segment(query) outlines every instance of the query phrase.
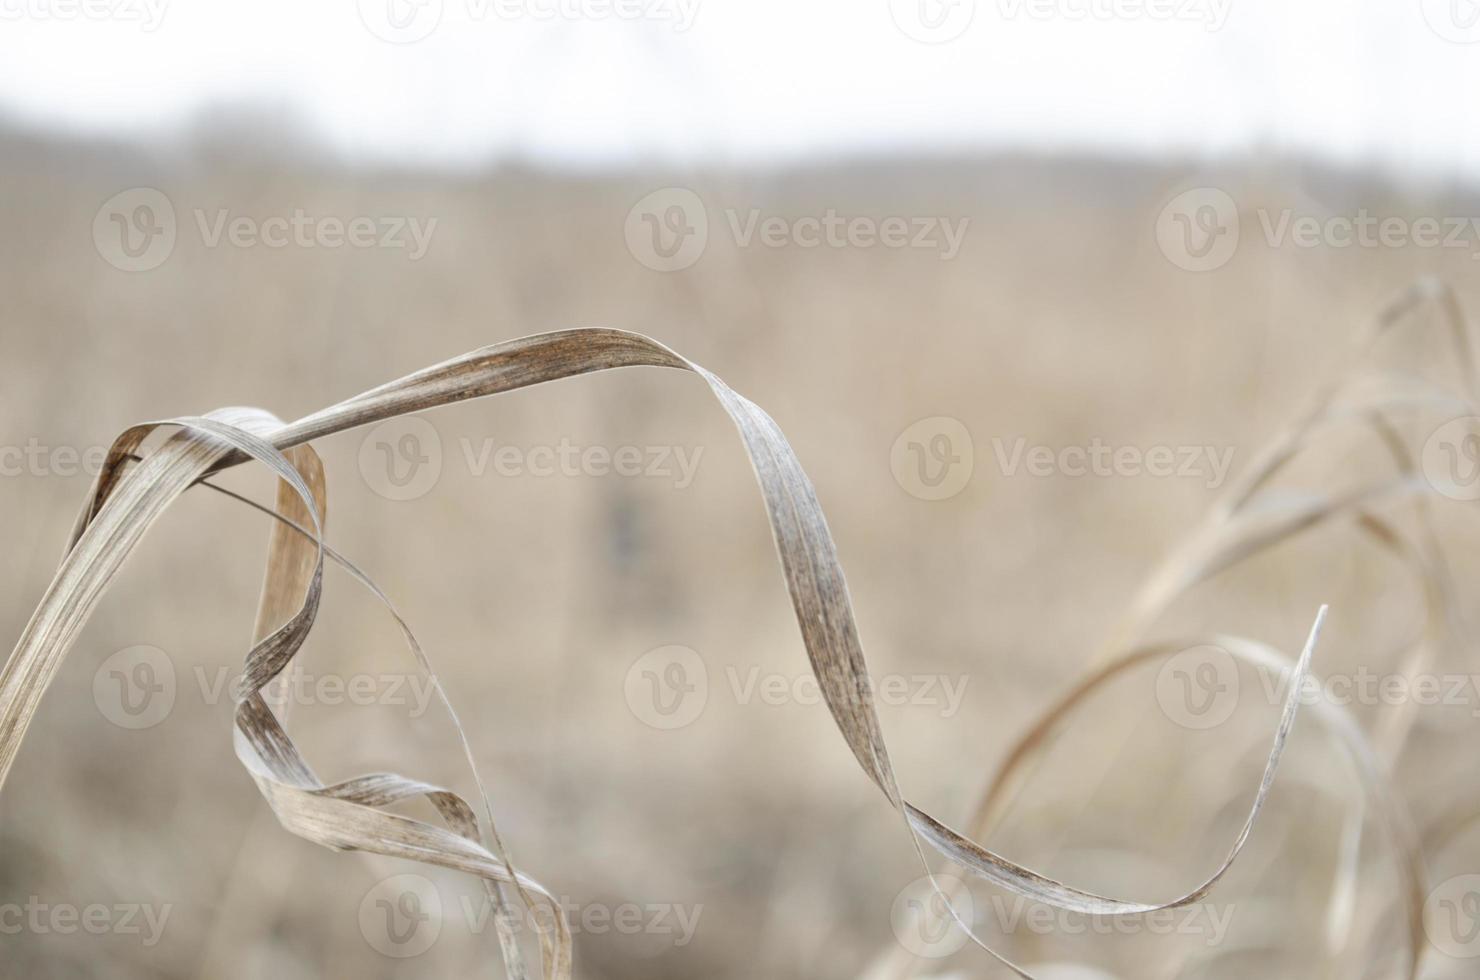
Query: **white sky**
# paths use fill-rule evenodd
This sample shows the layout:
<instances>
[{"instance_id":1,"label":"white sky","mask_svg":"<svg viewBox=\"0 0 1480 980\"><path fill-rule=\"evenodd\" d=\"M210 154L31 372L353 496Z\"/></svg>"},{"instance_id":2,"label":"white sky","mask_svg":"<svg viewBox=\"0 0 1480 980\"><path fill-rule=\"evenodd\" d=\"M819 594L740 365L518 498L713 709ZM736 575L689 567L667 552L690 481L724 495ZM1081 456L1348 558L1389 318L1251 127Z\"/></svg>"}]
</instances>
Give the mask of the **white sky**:
<instances>
[{"instance_id":1,"label":"white sky","mask_svg":"<svg viewBox=\"0 0 1480 980\"><path fill-rule=\"evenodd\" d=\"M1480 177L1480 0L255 0L0 0L0 117L148 137L223 105L258 102L294 113L319 139L352 156L466 164L509 155L574 164L772 160L870 150L928 151L966 147L1070 148L1133 153L1303 152L1341 161ZM392 34L391 15L403 16L417 41L389 44L366 24ZM936 16L950 39L928 44L910 37ZM675 18L692 16L688 30L676 29ZM613 9L647 14L622 20Z\"/></svg>"}]
</instances>

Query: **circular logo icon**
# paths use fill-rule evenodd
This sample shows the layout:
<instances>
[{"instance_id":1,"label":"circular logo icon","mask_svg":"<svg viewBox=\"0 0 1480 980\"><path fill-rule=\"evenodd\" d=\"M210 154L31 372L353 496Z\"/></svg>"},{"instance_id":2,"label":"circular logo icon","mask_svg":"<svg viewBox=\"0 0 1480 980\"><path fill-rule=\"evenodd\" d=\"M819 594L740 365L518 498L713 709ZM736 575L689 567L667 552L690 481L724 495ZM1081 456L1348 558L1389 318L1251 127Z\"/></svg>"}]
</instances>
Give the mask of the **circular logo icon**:
<instances>
[{"instance_id":1,"label":"circular logo icon","mask_svg":"<svg viewBox=\"0 0 1480 980\"><path fill-rule=\"evenodd\" d=\"M384 879L371 888L361 901L358 915L360 931L368 944L382 955L394 958L407 958L421 955L435 943L442 929L443 909L440 893L430 880L420 875L408 873Z\"/></svg>"},{"instance_id":2,"label":"circular logo icon","mask_svg":"<svg viewBox=\"0 0 1480 980\"><path fill-rule=\"evenodd\" d=\"M1204 730L1219 726L1229 719L1237 706L1240 692L1240 677L1232 654L1216 646L1202 645L1179 652L1164 663L1156 679L1156 696L1163 713L1176 724L1189 729Z\"/></svg>"},{"instance_id":3,"label":"circular logo icon","mask_svg":"<svg viewBox=\"0 0 1480 980\"><path fill-rule=\"evenodd\" d=\"M975 916L974 898L961 880L950 876L936 876L939 892L928 877L921 877L910 884L897 895L891 908L891 925L898 942L910 953L925 958L942 958L957 953L968 941L969 937L951 913L952 905L962 921L971 924ZM951 896L951 906L947 904L940 891Z\"/></svg>"},{"instance_id":4,"label":"circular logo icon","mask_svg":"<svg viewBox=\"0 0 1480 980\"><path fill-rule=\"evenodd\" d=\"M1424 928L1430 943L1447 956L1458 959L1472 959L1480 956L1480 874L1466 874L1447 879L1431 891L1424 906Z\"/></svg>"},{"instance_id":5,"label":"circular logo icon","mask_svg":"<svg viewBox=\"0 0 1480 980\"><path fill-rule=\"evenodd\" d=\"M1156 223L1157 242L1164 256L1179 268L1193 272L1211 271L1223 266L1232 258L1238 247L1240 235L1240 220L1237 205L1229 194L1219 188L1203 187L1182 192L1173 198L1162 208Z\"/></svg>"},{"instance_id":6,"label":"circular logo icon","mask_svg":"<svg viewBox=\"0 0 1480 980\"><path fill-rule=\"evenodd\" d=\"M976 0L889 0L890 14L897 28L912 40L928 44L941 44L954 40L964 34L973 21L976 10Z\"/></svg>"},{"instance_id":7,"label":"circular logo icon","mask_svg":"<svg viewBox=\"0 0 1480 980\"><path fill-rule=\"evenodd\" d=\"M359 17L368 30L378 38L389 43L406 44L417 42L429 36L439 26L443 13L443 0L357 0Z\"/></svg>"},{"instance_id":8,"label":"circular logo icon","mask_svg":"<svg viewBox=\"0 0 1480 980\"><path fill-rule=\"evenodd\" d=\"M707 670L703 660L695 650L679 645L668 645L651 650L638 658L628 670L624 685L624 694L629 708L639 720L655 729L668 730L683 728L697 720L707 704L708 693Z\"/></svg>"},{"instance_id":9,"label":"circular logo icon","mask_svg":"<svg viewBox=\"0 0 1480 980\"><path fill-rule=\"evenodd\" d=\"M1466 44L1480 42L1480 0L1420 0L1424 18L1432 31L1445 40L1455 43Z\"/></svg>"},{"instance_id":10,"label":"circular logo icon","mask_svg":"<svg viewBox=\"0 0 1480 980\"><path fill-rule=\"evenodd\" d=\"M1422 451L1422 466L1426 479L1438 493L1455 500L1480 500L1480 417L1466 417L1451 420L1438 427L1427 440Z\"/></svg>"},{"instance_id":11,"label":"circular logo icon","mask_svg":"<svg viewBox=\"0 0 1480 980\"><path fill-rule=\"evenodd\" d=\"M176 244L177 226L174 208L168 197L156 188L129 188L109 198L96 212L92 226L94 244L101 257L112 266L126 272L142 272L157 268L169 258Z\"/></svg>"},{"instance_id":12,"label":"circular logo icon","mask_svg":"<svg viewBox=\"0 0 1480 980\"><path fill-rule=\"evenodd\" d=\"M409 501L425 496L438 483L442 470L442 448L439 434L428 420L414 416L404 416L388 420L374 427L361 442L358 458L361 475L372 491L384 498L395 501Z\"/></svg>"},{"instance_id":13,"label":"circular logo icon","mask_svg":"<svg viewBox=\"0 0 1480 980\"><path fill-rule=\"evenodd\" d=\"M669 272L685 269L695 264L704 253L708 237L708 213L698 195L687 188L670 187L657 190L645 196L630 209L624 227L625 239L630 253L643 265L656 271Z\"/></svg>"},{"instance_id":14,"label":"circular logo icon","mask_svg":"<svg viewBox=\"0 0 1480 980\"><path fill-rule=\"evenodd\" d=\"M169 656L162 650L154 646L140 645L120 650L110 656L98 667L93 679L93 696L100 713L110 722L122 728L136 730L151 728L165 720L171 712L176 699L177 685L175 669Z\"/></svg>"},{"instance_id":15,"label":"circular logo icon","mask_svg":"<svg viewBox=\"0 0 1480 980\"><path fill-rule=\"evenodd\" d=\"M974 445L969 432L961 421L949 417L931 417L913 423L897 437L890 451L890 467L896 481L905 491L922 500L936 501L950 498L960 493L971 479L974 469Z\"/></svg>"}]
</instances>

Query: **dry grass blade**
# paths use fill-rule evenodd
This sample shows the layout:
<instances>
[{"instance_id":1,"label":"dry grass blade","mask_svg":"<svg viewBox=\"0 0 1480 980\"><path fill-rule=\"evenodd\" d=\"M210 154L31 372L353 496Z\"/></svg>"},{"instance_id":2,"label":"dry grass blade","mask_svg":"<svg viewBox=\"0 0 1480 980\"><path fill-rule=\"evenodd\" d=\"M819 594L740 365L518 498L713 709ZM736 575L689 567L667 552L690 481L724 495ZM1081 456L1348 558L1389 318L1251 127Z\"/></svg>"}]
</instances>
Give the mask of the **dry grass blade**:
<instances>
[{"instance_id":1,"label":"dry grass blade","mask_svg":"<svg viewBox=\"0 0 1480 980\"><path fill-rule=\"evenodd\" d=\"M1084 678L1064 699L1051 706L1010 753L979 802L970 828L981 839L991 832L1025 782L1042 747L1071 708L1099 685L1160 648L1133 646L1173 602L1196 585L1310 529L1340 518L1353 518L1355 527L1401 561L1421 588L1425 609L1423 633L1404 657L1403 674L1411 677L1429 664L1450 637L1463 634L1455 622L1455 588L1431 521L1429 502L1437 490L1424 477L1410 447L1392 423L1393 417L1429 411L1451 417L1480 414L1480 378L1466 322L1453 291L1441 283L1425 280L1396 298L1358 339L1348 365L1317 390L1308 408L1256 458L1211 511L1206 523L1148 579ZM1427 944L1423 934L1424 854L1402 801L1388 788L1380 759L1397 759L1417 713L1409 701L1382 718L1375 750L1365 735L1343 712L1322 712L1356 762L1400 859L1409 943L1405 976L1417 977ZM1379 385L1338 406L1336 399L1352 386L1356 370L1382 340L1431 302L1439 307L1461 378L1464 396L1455 395L1430 382ZM1260 493L1324 432L1347 422L1369 427L1394 462L1397 474L1358 486L1315 493L1298 499L1261 500ZM1338 923L1351 923L1350 910L1340 908L1354 890L1347 871L1333 889L1327 936L1328 954L1342 943ZM1412 500L1419 529L1413 542L1374 512L1380 504ZM1474 804L1454 806L1425 843L1442 840L1467 823ZM1252 641L1226 638L1240 658L1256 663L1278 655ZM914 958L895 954L882 957L893 966L879 970L880 977L909 975ZM1343 840L1347 856L1342 868L1353 868L1360 831L1349 819Z\"/></svg>"},{"instance_id":2,"label":"dry grass blade","mask_svg":"<svg viewBox=\"0 0 1480 980\"><path fill-rule=\"evenodd\" d=\"M321 595L324 557L322 518L317 493L284 453L317 438L406 413L595 371L636 365L686 369L701 376L737 426L758 477L805 648L833 719L864 772L907 819L918 851L918 833L941 853L1022 896L1067 909L1102 915L1129 915L1196 902L1221 878L1244 845L1267 794L1298 707L1298 694L1319 631L1320 615L1306 643L1249 816L1221 865L1203 884L1171 902L1151 903L1103 897L1050 879L990 852L902 799L874 707L871 684L836 548L811 483L779 428L762 410L706 371L646 337L614 330L575 330L526 338L457 357L286 425L258 410L232 409L163 424L185 428L130 467L154 424L129 429L115 444L79 522L73 544L0 676L0 782L7 775L42 696L108 584L149 528L181 493L213 472L253 459L266 464L294 493L312 543L276 546L263 599L263 614L283 617L275 628L262 622L248 656L235 727L237 753L285 828L302 837L334 848L366 850L460 870L549 902L548 892L480 842L478 823L470 806L453 794L415 779L374 773L328 785L319 780L261 693L290 663L313 626ZM544 976L561 978L571 973L569 934L544 937ZM423 796L437 808L448 829L387 812L385 806Z\"/></svg>"}]
</instances>

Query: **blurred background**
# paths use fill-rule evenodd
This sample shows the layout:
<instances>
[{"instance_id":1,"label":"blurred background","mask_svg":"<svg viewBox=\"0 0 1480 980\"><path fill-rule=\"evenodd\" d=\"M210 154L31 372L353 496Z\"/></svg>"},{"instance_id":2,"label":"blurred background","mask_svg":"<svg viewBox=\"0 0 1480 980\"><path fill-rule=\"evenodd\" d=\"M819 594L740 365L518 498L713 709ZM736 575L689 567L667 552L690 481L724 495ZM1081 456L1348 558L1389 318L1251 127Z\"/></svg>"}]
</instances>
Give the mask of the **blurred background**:
<instances>
[{"instance_id":1,"label":"blurred background","mask_svg":"<svg viewBox=\"0 0 1480 980\"><path fill-rule=\"evenodd\" d=\"M0 626L18 637L50 579L105 446L131 423L250 404L289 420L469 349L540 331L599 325L644 332L712 370L778 420L816 484L846 567L896 767L909 798L959 828L1014 741L1089 665L1146 580L1350 356L1360 332L1413 283L1447 283L1466 310L1478 306L1480 124L1467 106L1480 85L1480 9L1468 0L811 0L341 0L319 5L160 0L0 0L0 507L6 516ZM642 369L558 382L326 439L330 542L375 577L417 631L464 722L513 859L569 906L580 978L998 977L1004 972L945 923L918 922L920 865L888 804L861 774L814 690L749 463L727 418L693 376ZM281 830L231 752L231 683L249 643L270 518L199 488L176 505L127 566L62 668L0 797L0 977L504 977L482 890L471 880L403 862L327 852ZM1305 719L1250 847L1209 902L1159 928L1048 918L983 884L971 892L977 932L1048 979L1408 976L1397 859L1327 733ZM1280 709L1270 676L1229 664L1236 696L1212 726L1168 698L1166 668L1150 662L1092 697L984 843L1044 873L1105 894L1155 901L1186 893L1216 869L1245 816ZM1318 670L1389 677L1426 616L1419 585L1347 520L1323 524L1199 586L1146 628L1151 637L1239 633L1296 654L1319 602L1334 604ZM454 735L382 607L333 570L291 697L293 730L325 779L390 770L474 793ZM1453 815L1480 709L1462 588L1432 670L1454 691L1382 759L1421 834ZM1424 977L1471 976L1480 932L1480 833L1458 832L1427 859L1434 908L1460 916L1429 930ZM1422 301L1375 354L1394 371L1459 390L1466 376L1438 303ZM1331 492L1392 470L1370 438L1349 431L1275 493ZM1459 492L1430 514L1459 584L1477 561ZM221 482L270 503L272 479L245 466ZM1350 706L1366 732L1403 705L1372 696ZM1411 421L1427 465L1443 412ZM1448 461L1463 484L1480 455L1460 439Z\"/></svg>"}]
</instances>

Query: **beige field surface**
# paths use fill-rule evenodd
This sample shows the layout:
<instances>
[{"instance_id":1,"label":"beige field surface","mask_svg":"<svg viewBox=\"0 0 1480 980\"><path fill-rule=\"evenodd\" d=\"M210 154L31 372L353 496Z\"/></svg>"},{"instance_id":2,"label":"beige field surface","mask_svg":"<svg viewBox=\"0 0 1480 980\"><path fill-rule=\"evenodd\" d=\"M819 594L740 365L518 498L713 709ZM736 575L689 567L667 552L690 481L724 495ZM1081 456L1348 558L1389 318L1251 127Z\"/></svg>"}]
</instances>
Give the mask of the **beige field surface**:
<instances>
[{"instance_id":1,"label":"beige field surface","mask_svg":"<svg viewBox=\"0 0 1480 980\"><path fill-rule=\"evenodd\" d=\"M151 150L6 138L0 144L1 513L0 636L18 637L55 567L90 480L79 464L131 423L252 404L288 420L466 350L539 331L601 325L646 333L712 370L775 417L813 478L847 570L856 609L896 767L909 798L960 827L1014 738L1080 674L1149 575L1345 360L1360 329L1410 283L1437 276L1480 314L1471 247L1306 247L1268 233L1282 215L1441 217L1480 213L1475 198L1287 163L1175 167L1029 157L853 162L797 170L557 174L510 166L472 175L363 171L276 152L264 133L247 143L205 139ZM320 442L330 484L329 541L377 579L421 637L465 725L515 861L571 905L580 978L844 978L898 951L896 897L922 873L897 815L862 775L814 691L753 475L731 424L692 375L634 368L437 409L407 456L403 429L352 432ZM0 909L139 908L139 929L23 928L1 940L4 977L417 978L503 975L477 882L397 861L322 850L281 831L232 753L230 681L249 642L270 520L228 498L197 488L172 510L130 563L59 674L0 798ZM1302 717L1254 837L1209 906L1228 928L1101 936L1096 929L1013 926L1013 900L983 884L973 894L981 934L1024 963L1088 963L1122 978L1324 977L1328 922L1345 933L1339 977L1397 977L1406 942L1395 858L1328 733ZM1194 731L1159 707L1156 663L1117 679L1088 703L986 844L1033 868L1101 893L1166 901L1214 871L1244 819L1280 710L1259 671L1243 669L1237 710L1219 727ZM1333 606L1316 673L1391 673L1424 620L1414 578L1344 519L1321 525L1196 588L1150 627L1151 636L1234 632L1296 653L1319 603ZM391 618L346 576L331 569L291 723L326 778L392 769L473 793L450 723L419 681ZM1468 793L1480 692L1424 711L1388 770L1421 831ZM1221 187L1239 204L1241 241L1229 262L1207 273L1182 270L1158 246L1157 214L1181 189ZM176 244L159 267L130 274L109 263L93 232L100 205L132 187L156 187L174 206ZM665 186L692 190L708 214L707 247L691 267L662 273L638 261L625 230L634 203ZM295 216L416 222L426 249L212 239L221 221ZM963 232L958 249L743 239L747 221L944 219ZM1431 513L1458 588L1453 630L1431 670L1456 679L1480 672L1474 644L1476 539L1465 503L1440 501ZM436 940L416 956L386 956L366 934L378 882L409 872L431 881L441 906ZM174 684L172 708L147 728L110 720L108 658L139 645L164 651ZM707 673L702 709L678 728L655 727L639 657L674 644L696 652ZM1279 481L1284 495L1355 485L1392 467L1370 435L1348 427ZM1375 355L1384 370L1458 386L1461 376L1435 309L1426 305ZM1187 466L1073 475L1061 450L1099 446L1143 460L1162 446ZM1431 884L1476 867L1480 835L1463 833L1428 859ZM970 948L921 963L919 976L1001 976L985 953ZM1363 827L1355 893L1333 898L1346 825ZM945 500L913 477L967 453L971 471ZM265 470L243 466L222 482L265 503L274 489ZM414 457L438 470L411 500L388 478ZM1350 711L1371 734L1397 706L1360 703ZM1418 451L1446 415L1427 413L1404 430ZM1430 952L1429 978L1464 976L1466 962ZM943 417L961 424L943 456L932 441ZM1376 508L1406 529L1411 505ZM1025 462L1036 446L1052 450L1046 471Z\"/></svg>"}]
</instances>

